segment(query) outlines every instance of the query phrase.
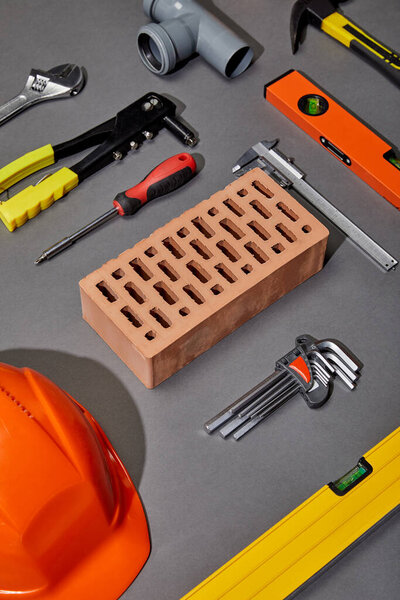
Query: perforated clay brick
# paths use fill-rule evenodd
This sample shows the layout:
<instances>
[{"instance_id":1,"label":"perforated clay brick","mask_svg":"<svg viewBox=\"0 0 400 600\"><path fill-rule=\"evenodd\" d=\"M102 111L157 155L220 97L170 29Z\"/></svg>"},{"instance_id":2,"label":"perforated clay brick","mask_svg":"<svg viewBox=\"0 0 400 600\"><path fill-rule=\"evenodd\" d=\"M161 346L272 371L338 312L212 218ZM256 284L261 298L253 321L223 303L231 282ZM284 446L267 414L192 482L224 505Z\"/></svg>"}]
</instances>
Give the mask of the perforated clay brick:
<instances>
[{"instance_id":1,"label":"perforated clay brick","mask_svg":"<svg viewBox=\"0 0 400 600\"><path fill-rule=\"evenodd\" d=\"M321 269L326 249L328 230L302 206L260 169L254 169L155 232L80 281L83 317L149 389L159 384L245 322Z\"/></svg>"}]
</instances>

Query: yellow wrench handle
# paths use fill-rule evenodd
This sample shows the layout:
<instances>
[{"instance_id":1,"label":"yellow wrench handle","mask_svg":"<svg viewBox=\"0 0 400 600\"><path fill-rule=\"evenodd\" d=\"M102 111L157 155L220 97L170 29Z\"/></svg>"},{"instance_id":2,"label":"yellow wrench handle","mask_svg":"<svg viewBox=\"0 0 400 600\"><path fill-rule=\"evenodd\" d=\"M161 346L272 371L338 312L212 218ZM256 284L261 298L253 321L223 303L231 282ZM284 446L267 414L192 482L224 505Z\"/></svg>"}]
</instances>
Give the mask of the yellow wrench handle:
<instances>
[{"instance_id":1,"label":"yellow wrench handle","mask_svg":"<svg viewBox=\"0 0 400 600\"><path fill-rule=\"evenodd\" d=\"M12 231L25 224L27 220L35 217L39 212L48 208L57 200L65 195L79 184L78 176L71 170L67 168L62 169L51 175L35 186L29 186L5 202L0 203L0 218L8 229Z\"/></svg>"},{"instance_id":2,"label":"yellow wrench handle","mask_svg":"<svg viewBox=\"0 0 400 600\"><path fill-rule=\"evenodd\" d=\"M1 193L9 188L19 181L33 173L49 165L54 164L54 151L51 145L49 144L30 152L29 152L0 169L0 193Z\"/></svg>"},{"instance_id":3,"label":"yellow wrench handle","mask_svg":"<svg viewBox=\"0 0 400 600\"><path fill-rule=\"evenodd\" d=\"M349 20L347 17L340 13L334 12L322 21L321 28L324 32L343 44L347 47L361 56L389 77L394 83L400 87L400 53L396 52L386 45L372 37L371 35Z\"/></svg>"}]
</instances>

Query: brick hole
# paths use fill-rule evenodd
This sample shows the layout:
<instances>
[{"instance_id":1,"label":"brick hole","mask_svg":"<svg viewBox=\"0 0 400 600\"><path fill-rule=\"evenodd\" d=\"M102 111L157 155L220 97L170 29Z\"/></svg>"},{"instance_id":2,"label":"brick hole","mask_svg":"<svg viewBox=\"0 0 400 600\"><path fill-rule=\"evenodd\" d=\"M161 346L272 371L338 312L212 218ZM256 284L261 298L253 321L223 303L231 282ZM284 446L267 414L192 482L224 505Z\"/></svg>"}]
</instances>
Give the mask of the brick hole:
<instances>
[{"instance_id":1,"label":"brick hole","mask_svg":"<svg viewBox=\"0 0 400 600\"><path fill-rule=\"evenodd\" d=\"M250 229L254 232L264 241L268 240L270 237L269 233L263 228L260 224L253 220L247 224Z\"/></svg>"},{"instance_id":2,"label":"brick hole","mask_svg":"<svg viewBox=\"0 0 400 600\"><path fill-rule=\"evenodd\" d=\"M273 198L274 194L260 182L258 180L254 180L251 185L259 192L268 198Z\"/></svg>"},{"instance_id":3,"label":"brick hole","mask_svg":"<svg viewBox=\"0 0 400 600\"><path fill-rule=\"evenodd\" d=\"M230 219L226 218L220 221L220 223L221 227L229 233L237 240L238 240L244 237L244 232L238 227L230 220Z\"/></svg>"},{"instance_id":4,"label":"brick hole","mask_svg":"<svg viewBox=\"0 0 400 600\"><path fill-rule=\"evenodd\" d=\"M124 277L125 274L123 270L119 268L113 272L112 273L112 277L117 280L118 280Z\"/></svg>"},{"instance_id":5,"label":"brick hole","mask_svg":"<svg viewBox=\"0 0 400 600\"><path fill-rule=\"evenodd\" d=\"M130 295L138 304L142 304L144 303L146 299L144 295L132 282L127 282L124 287L125 289Z\"/></svg>"},{"instance_id":6,"label":"brick hole","mask_svg":"<svg viewBox=\"0 0 400 600\"><path fill-rule=\"evenodd\" d=\"M155 332L151 331L149 331L145 334L145 338L150 341L154 339L155 339L156 335Z\"/></svg>"},{"instance_id":7,"label":"brick hole","mask_svg":"<svg viewBox=\"0 0 400 600\"><path fill-rule=\"evenodd\" d=\"M163 244L175 258L179 259L183 257L185 253L179 245L170 237L166 238L162 241Z\"/></svg>"},{"instance_id":8,"label":"brick hole","mask_svg":"<svg viewBox=\"0 0 400 600\"><path fill-rule=\"evenodd\" d=\"M216 245L231 262L238 262L236 261L240 259L240 256L229 243L224 240L220 241L216 244Z\"/></svg>"},{"instance_id":9,"label":"brick hole","mask_svg":"<svg viewBox=\"0 0 400 600\"><path fill-rule=\"evenodd\" d=\"M201 217L198 217L194 219L193 218L192 222L195 227L208 239L212 237L215 233Z\"/></svg>"},{"instance_id":10,"label":"brick hole","mask_svg":"<svg viewBox=\"0 0 400 600\"><path fill-rule=\"evenodd\" d=\"M186 307L184 307L179 310L179 314L184 317L185 316L189 315L190 314L190 310Z\"/></svg>"},{"instance_id":11,"label":"brick hole","mask_svg":"<svg viewBox=\"0 0 400 600\"><path fill-rule=\"evenodd\" d=\"M305 225L302 227L302 231L305 233L307 233L311 232L312 229L311 228L309 225Z\"/></svg>"},{"instance_id":12,"label":"brick hole","mask_svg":"<svg viewBox=\"0 0 400 600\"><path fill-rule=\"evenodd\" d=\"M284 251L284 246L281 244L279 243L272 246L272 250L277 254L279 254Z\"/></svg>"},{"instance_id":13,"label":"brick hole","mask_svg":"<svg viewBox=\"0 0 400 600\"><path fill-rule=\"evenodd\" d=\"M168 328L171 326L171 322L161 310L157 308L152 308L149 312L152 317L164 328Z\"/></svg>"},{"instance_id":14,"label":"brick hole","mask_svg":"<svg viewBox=\"0 0 400 600\"><path fill-rule=\"evenodd\" d=\"M157 264L160 269L170 280L174 282L178 280L179 276L176 272L169 264L166 260L165 260L158 263Z\"/></svg>"},{"instance_id":15,"label":"brick hole","mask_svg":"<svg viewBox=\"0 0 400 600\"><path fill-rule=\"evenodd\" d=\"M204 303L204 299L198 291L191 285L187 285L183 287L183 291L197 304L200 305Z\"/></svg>"},{"instance_id":16,"label":"brick hole","mask_svg":"<svg viewBox=\"0 0 400 600\"><path fill-rule=\"evenodd\" d=\"M241 269L246 275L251 273L253 269L253 267L249 264L247 264L243 266L242 265Z\"/></svg>"},{"instance_id":17,"label":"brick hole","mask_svg":"<svg viewBox=\"0 0 400 600\"><path fill-rule=\"evenodd\" d=\"M190 261L186 266L192 273L201 283L205 283L209 281L211 277L207 271L203 268L195 261Z\"/></svg>"},{"instance_id":18,"label":"brick hole","mask_svg":"<svg viewBox=\"0 0 400 600\"><path fill-rule=\"evenodd\" d=\"M128 306L126 306L122 308L120 312L127 318L134 327L139 328L141 327L143 323L140 320L133 312Z\"/></svg>"},{"instance_id":19,"label":"brick hole","mask_svg":"<svg viewBox=\"0 0 400 600\"><path fill-rule=\"evenodd\" d=\"M116 295L107 284L103 281L102 281L95 285L96 286L106 299L111 303L115 302L117 300L117 296Z\"/></svg>"},{"instance_id":20,"label":"brick hole","mask_svg":"<svg viewBox=\"0 0 400 600\"><path fill-rule=\"evenodd\" d=\"M153 276L151 272L144 264L140 259L134 259L128 264L130 264L135 272L145 281L147 281Z\"/></svg>"},{"instance_id":21,"label":"brick hole","mask_svg":"<svg viewBox=\"0 0 400 600\"><path fill-rule=\"evenodd\" d=\"M268 219L272 216L270 212L257 200L254 200L250 202L250 204L256 212L262 216L263 218Z\"/></svg>"},{"instance_id":22,"label":"brick hole","mask_svg":"<svg viewBox=\"0 0 400 600\"><path fill-rule=\"evenodd\" d=\"M234 283L237 279L233 273L222 263L219 263L214 267L220 275L230 283Z\"/></svg>"},{"instance_id":23,"label":"brick hole","mask_svg":"<svg viewBox=\"0 0 400 600\"><path fill-rule=\"evenodd\" d=\"M183 238L187 237L188 234L189 236L189 230L187 228L183 227L177 231L177 235L181 238Z\"/></svg>"},{"instance_id":24,"label":"brick hole","mask_svg":"<svg viewBox=\"0 0 400 600\"><path fill-rule=\"evenodd\" d=\"M275 228L285 239L291 243L292 243L297 240L297 239L293 232L292 232L282 224L280 223L281 224L277 224Z\"/></svg>"},{"instance_id":25,"label":"brick hole","mask_svg":"<svg viewBox=\"0 0 400 600\"><path fill-rule=\"evenodd\" d=\"M268 258L264 252L253 242L247 242L244 247L248 250L248 251L260 264L264 264L268 259Z\"/></svg>"},{"instance_id":26,"label":"brick hole","mask_svg":"<svg viewBox=\"0 0 400 600\"><path fill-rule=\"evenodd\" d=\"M237 190L237 195L241 197L245 197L248 193L248 191L247 190L243 188L244 189L242 189L238 191Z\"/></svg>"},{"instance_id":27,"label":"brick hole","mask_svg":"<svg viewBox=\"0 0 400 600\"><path fill-rule=\"evenodd\" d=\"M236 203L231 199L229 198L225 200L224 199L223 203L228 209L232 211L235 215L240 217L244 215L244 210Z\"/></svg>"},{"instance_id":28,"label":"brick hole","mask_svg":"<svg viewBox=\"0 0 400 600\"><path fill-rule=\"evenodd\" d=\"M154 289L158 292L161 297L167 304L172 305L176 303L178 299L178 298L170 289L164 282L159 282L153 285Z\"/></svg>"},{"instance_id":29,"label":"brick hole","mask_svg":"<svg viewBox=\"0 0 400 600\"><path fill-rule=\"evenodd\" d=\"M156 248L152 247L149 247L149 248L144 251L146 252L144 252L146 256L150 257L150 258L155 256L158 252L157 252Z\"/></svg>"},{"instance_id":30,"label":"brick hole","mask_svg":"<svg viewBox=\"0 0 400 600\"><path fill-rule=\"evenodd\" d=\"M218 283L211 288L211 292L215 295L218 295L223 292L223 288Z\"/></svg>"},{"instance_id":31,"label":"brick hole","mask_svg":"<svg viewBox=\"0 0 400 600\"><path fill-rule=\"evenodd\" d=\"M299 216L284 203L283 202L279 202L276 206L282 213L292 221L295 222L298 220Z\"/></svg>"},{"instance_id":32,"label":"brick hole","mask_svg":"<svg viewBox=\"0 0 400 600\"><path fill-rule=\"evenodd\" d=\"M219 212L217 208L213 207L211 208L207 211L210 216L216 216Z\"/></svg>"},{"instance_id":33,"label":"brick hole","mask_svg":"<svg viewBox=\"0 0 400 600\"><path fill-rule=\"evenodd\" d=\"M190 242L190 244L196 251L200 256L206 260L210 259L213 256L209 249L204 246L199 240L195 239Z\"/></svg>"}]
</instances>

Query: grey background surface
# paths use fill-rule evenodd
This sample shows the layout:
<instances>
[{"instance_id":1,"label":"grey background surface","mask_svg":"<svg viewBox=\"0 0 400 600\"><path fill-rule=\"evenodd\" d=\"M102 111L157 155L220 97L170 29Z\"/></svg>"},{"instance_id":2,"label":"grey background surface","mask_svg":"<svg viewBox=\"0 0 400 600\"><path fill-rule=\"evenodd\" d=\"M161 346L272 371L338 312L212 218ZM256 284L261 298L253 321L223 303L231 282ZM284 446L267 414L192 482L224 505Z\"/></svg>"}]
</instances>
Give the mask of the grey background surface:
<instances>
[{"instance_id":1,"label":"grey background surface","mask_svg":"<svg viewBox=\"0 0 400 600\"><path fill-rule=\"evenodd\" d=\"M139 0L45 1L2 0L0 7L0 103L19 92L31 67L47 68L69 61L85 65L89 74L88 86L78 98L36 106L0 128L0 165L4 165L29 150L50 142L59 143L99 123L150 90L168 93L187 105L182 116L200 132L201 142L196 150L205 157L205 167L189 187L144 209L132 220L118 219L52 261L34 268L33 261L46 247L108 209L116 193L133 185L160 161L184 148L166 131L120 163L109 166L74 190L69 196L11 235L1 224L0 233L1 264L0 361L33 367L51 378L85 405L101 424L131 474L146 508L152 539L152 554L139 576L123 596L124 600L177 600L327 482L351 468L359 457L399 425L399 272L383 273L346 240L339 245L322 272L263 312L153 391L147 390L81 318L78 280L230 181L232 164L249 146L261 139L281 138L281 151L292 157L314 185L396 257L400 257L399 212L262 99L263 84L292 67L302 70L395 144L400 146L399 90L377 72L317 30L309 28L306 41L296 56L291 55L289 36L290 0L219 0L215 3L265 49L249 71L232 82L224 79L198 57L177 73L161 79L149 73L140 61L135 46L136 31L146 20ZM273 370L274 361L292 347L296 336L305 331L319 337L337 337L349 345L365 364L359 387L353 394L338 384L331 400L320 410L310 411L301 399L291 402L239 443L205 435L202 424ZM312 600L377 599L394 600L400 597L400 520L395 517L298 597ZM398 0L355 0L344 5L347 14L396 49L400 46L400 6ZM62 164L73 165L75 157Z\"/></svg>"}]
</instances>

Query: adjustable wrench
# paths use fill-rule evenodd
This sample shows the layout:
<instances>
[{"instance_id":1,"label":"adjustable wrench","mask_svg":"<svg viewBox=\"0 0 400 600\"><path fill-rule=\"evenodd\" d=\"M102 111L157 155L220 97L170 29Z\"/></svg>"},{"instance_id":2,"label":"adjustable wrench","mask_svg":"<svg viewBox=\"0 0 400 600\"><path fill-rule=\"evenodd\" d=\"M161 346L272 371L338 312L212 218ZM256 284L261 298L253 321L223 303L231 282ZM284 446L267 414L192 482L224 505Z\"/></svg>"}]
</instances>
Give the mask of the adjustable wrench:
<instances>
[{"instance_id":1,"label":"adjustable wrench","mask_svg":"<svg viewBox=\"0 0 400 600\"><path fill-rule=\"evenodd\" d=\"M47 100L77 95L83 88L86 82L86 78L84 69L74 64L63 64L46 71L38 69L32 69L22 91L16 96L0 107L0 125L32 105Z\"/></svg>"}]
</instances>

